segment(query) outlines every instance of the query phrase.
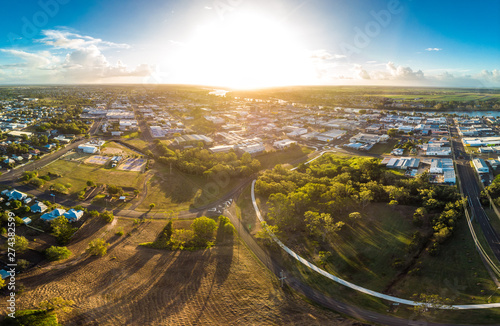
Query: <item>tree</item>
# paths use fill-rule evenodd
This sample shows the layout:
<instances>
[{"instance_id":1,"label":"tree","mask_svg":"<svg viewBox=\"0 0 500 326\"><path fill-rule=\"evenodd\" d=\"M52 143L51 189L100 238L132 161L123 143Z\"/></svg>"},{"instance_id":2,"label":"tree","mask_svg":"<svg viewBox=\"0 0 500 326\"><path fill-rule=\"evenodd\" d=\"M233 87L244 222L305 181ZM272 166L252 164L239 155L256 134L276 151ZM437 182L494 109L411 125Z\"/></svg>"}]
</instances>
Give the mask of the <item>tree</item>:
<instances>
[{"instance_id":1,"label":"tree","mask_svg":"<svg viewBox=\"0 0 500 326\"><path fill-rule=\"evenodd\" d=\"M5 280L2 278L0 278L0 289L4 287L6 284Z\"/></svg>"},{"instance_id":2,"label":"tree","mask_svg":"<svg viewBox=\"0 0 500 326\"><path fill-rule=\"evenodd\" d=\"M387 131L387 135L392 138L396 136L398 131L398 129L390 129Z\"/></svg>"},{"instance_id":3,"label":"tree","mask_svg":"<svg viewBox=\"0 0 500 326\"><path fill-rule=\"evenodd\" d=\"M152 210L155 206L155 204L154 203L150 203L149 206L150 210Z\"/></svg>"},{"instance_id":4,"label":"tree","mask_svg":"<svg viewBox=\"0 0 500 326\"><path fill-rule=\"evenodd\" d=\"M90 187L94 187L95 185L95 184L92 180L88 180L86 183L86 185Z\"/></svg>"},{"instance_id":5,"label":"tree","mask_svg":"<svg viewBox=\"0 0 500 326\"><path fill-rule=\"evenodd\" d=\"M99 217L100 215L100 214L97 210L93 210L89 212L90 216L93 217Z\"/></svg>"},{"instance_id":6,"label":"tree","mask_svg":"<svg viewBox=\"0 0 500 326\"><path fill-rule=\"evenodd\" d=\"M103 256L107 253L107 249L109 245L105 240L101 238L98 238L91 241L87 250L88 253L93 256Z\"/></svg>"},{"instance_id":7,"label":"tree","mask_svg":"<svg viewBox=\"0 0 500 326\"><path fill-rule=\"evenodd\" d=\"M374 199L374 195L372 191L368 190L364 190L359 193L359 198L361 202L363 210L365 208L368 203Z\"/></svg>"},{"instance_id":8,"label":"tree","mask_svg":"<svg viewBox=\"0 0 500 326\"><path fill-rule=\"evenodd\" d=\"M19 209L22 205L22 204L19 200L15 200L11 202L12 205L14 209Z\"/></svg>"},{"instance_id":9,"label":"tree","mask_svg":"<svg viewBox=\"0 0 500 326\"><path fill-rule=\"evenodd\" d=\"M349 214L349 218L351 219L351 224L352 222L351 226L353 224L355 220L360 219L361 219L362 215L358 212L353 212Z\"/></svg>"},{"instance_id":10,"label":"tree","mask_svg":"<svg viewBox=\"0 0 500 326\"><path fill-rule=\"evenodd\" d=\"M51 222L52 232L52 236L53 234L56 238L59 244L63 245L67 244L74 233L76 232L77 228L73 228L69 223L66 217L64 216L59 216Z\"/></svg>"},{"instance_id":11,"label":"tree","mask_svg":"<svg viewBox=\"0 0 500 326\"><path fill-rule=\"evenodd\" d=\"M394 209L396 205L397 206L398 205L398 201L396 200L392 200L388 203L388 207L389 206Z\"/></svg>"},{"instance_id":12,"label":"tree","mask_svg":"<svg viewBox=\"0 0 500 326\"><path fill-rule=\"evenodd\" d=\"M331 236L341 229L345 222L335 222L331 215L327 213L321 213L311 211L307 211L304 216L306 223L306 227L311 235L316 236L322 236L322 241L325 241L327 236Z\"/></svg>"},{"instance_id":13,"label":"tree","mask_svg":"<svg viewBox=\"0 0 500 326\"><path fill-rule=\"evenodd\" d=\"M71 254L71 252L68 248L64 246L60 247L56 246L50 246L45 252L45 253L47 257L50 261L55 261L64 259L68 258Z\"/></svg>"},{"instance_id":14,"label":"tree","mask_svg":"<svg viewBox=\"0 0 500 326\"><path fill-rule=\"evenodd\" d=\"M16 253L21 253L25 252L28 248L29 244L29 241L23 236L21 236L15 235L14 239L13 248L14 248Z\"/></svg>"},{"instance_id":15,"label":"tree","mask_svg":"<svg viewBox=\"0 0 500 326\"><path fill-rule=\"evenodd\" d=\"M100 215L100 216L106 223L110 223L113 222L114 218L113 212L105 210Z\"/></svg>"},{"instance_id":16,"label":"tree","mask_svg":"<svg viewBox=\"0 0 500 326\"><path fill-rule=\"evenodd\" d=\"M217 228L217 223L213 220L205 216L201 216L203 217L196 218L191 225L191 227L196 237L204 243L206 243L212 239L215 231Z\"/></svg>"}]
</instances>

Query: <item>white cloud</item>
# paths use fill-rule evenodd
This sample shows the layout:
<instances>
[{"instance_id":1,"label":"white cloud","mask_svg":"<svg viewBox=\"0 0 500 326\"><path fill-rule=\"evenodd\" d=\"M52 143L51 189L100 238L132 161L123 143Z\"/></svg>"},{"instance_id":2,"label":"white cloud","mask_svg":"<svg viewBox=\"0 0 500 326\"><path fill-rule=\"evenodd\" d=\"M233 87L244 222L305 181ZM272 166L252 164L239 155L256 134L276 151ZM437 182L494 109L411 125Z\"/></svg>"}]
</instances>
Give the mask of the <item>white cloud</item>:
<instances>
[{"instance_id":1,"label":"white cloud","mask_svg":"<svg viewBox=\"0 0 500 326\"><path fill-rule=\"evenodd\" d=\"M371 79L371 78L370 74L365 70L364 70L362 66L356 64L353 69L355 74L355 77L358 79L366 79L364 80Z\"/></svg>"},{"instance_id":2,"label":"white cloud","mask_svg":"<svg viewBox=\"0 0 500 326\"><path fill-rule=\"evenodd\" d=\"M325 60L336 60L346 58L346 56L344 55L336 54L332 54L327 51L328 50L321 49L319 50L312 51L310 57L314 59Z\"/></svg>"},{"instance_id":3,"label":"white cloud","mask_svg":"<svg viewBox=\"0 0 500 326\"><path fill-rule=\"evenodd\" d=\"M115 64L110 64L101 49L118 48L129 49L129 45L115 43L66 31L47 30L42 32L45 37L39 41L49 47L49 51L31 52L9 49L0 49L0 51L18 58L20 62L0 66L0 69L7 71L6 75L17 81L25 80L32 83L43 82L79 83L104 82L108 80L117 81L116 77L144 77L150 75L154 68L146 64L140 64L135 67L129 67L120 61ZM130 81L130 79L118 79L124 81Z\"/></svg>"},{"instance_id":4,"label":"white cloud","mask_svg":"<svg viewBox=\"0 0 500 326\"><path fill-rule=\"evenodd\" d=\"M127 44L121 44L107 41L103 41L102 39L85 36L70 32L66 31L56 30L43 30L42 33L45 37L39 40L39 42L58 48L69 49L80 49L88 47L93 45L102 48L123 48L127 49L131 46Z\"/></svg>"},{"instance_id":5,"label":"white cloud","mask_svg":"<svg viewBox=\"0 0 500 326\"><path fill-rule=\"evenodd\" d=\"M425 51L437 51L435 52L439 51L443 51L442 50L441 48L426 48Z\"/></svg>"},{"instance_id":6,"label":"white cloud","mask_svg":"<svg viewBox=\"0 0 500 326\"><path fill-rule=\"evenodd\" d=\"M500 70L496 69L495 69L491 71L486 70L482 70L479 77L489 82L499 83L500 81Z\"/></svg>"},{"instance_id":7,"label":"white cloud","mask_svg":"<svg viewBox=\"0 0 500 326\"><path fill-rule=\"evenodd\" d=\"M419 70L415 72L409 67L397 66L397 68L393 62L388 62L386 66L386 67L388 71L394 79L406 79L404 80L413 79L424 79L424 75L422 71L420 70Z\"/></svg>"},{"instance_id":8,"label":"white cloud","mask_svg":"<svg viewBox=\"0 0 500 326\"><path fill-rule=\"evenodd\" d=\"M23 61L15 64L1 66L5 69L11 67L21 67L39 69L48 69L53 65L59 63L59 58L53 56L47 51L43 51L36 53L31 53L19 50L7 49L0 49L1 52L7 53L19 58Z\"/></svg>"}]
</instances>

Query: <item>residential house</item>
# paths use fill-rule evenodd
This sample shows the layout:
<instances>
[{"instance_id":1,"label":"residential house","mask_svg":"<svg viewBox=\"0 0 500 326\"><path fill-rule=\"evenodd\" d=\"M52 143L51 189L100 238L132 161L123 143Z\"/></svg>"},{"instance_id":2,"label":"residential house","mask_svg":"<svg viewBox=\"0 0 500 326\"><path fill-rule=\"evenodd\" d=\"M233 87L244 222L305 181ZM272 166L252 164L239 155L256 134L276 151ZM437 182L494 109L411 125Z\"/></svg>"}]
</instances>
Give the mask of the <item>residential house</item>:
<instances>
[{"instance_id":1,"label":"residential house","mask_svg":"<svg viewBox=\"0 0 500 326\"><path fill-rule=\"evenodd\" d=\"M48 208L45 204L41 202L38 202L36 203L30 207L31 211L32 212L37 213L41 213L45 212Z\"/></svg>"}]
</instances>

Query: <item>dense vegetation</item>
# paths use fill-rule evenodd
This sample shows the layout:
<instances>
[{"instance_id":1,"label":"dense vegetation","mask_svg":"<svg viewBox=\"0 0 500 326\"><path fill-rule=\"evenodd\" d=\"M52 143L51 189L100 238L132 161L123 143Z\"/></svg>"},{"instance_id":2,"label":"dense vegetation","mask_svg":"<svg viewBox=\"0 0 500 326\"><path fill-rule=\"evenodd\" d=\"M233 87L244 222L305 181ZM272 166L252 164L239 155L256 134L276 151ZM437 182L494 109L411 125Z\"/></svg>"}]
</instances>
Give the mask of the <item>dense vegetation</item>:
<instances>
[{"instance_id":1,"label":"dense vegetation","mask_svg":"<svg viewBox=\"0 0 500 326\"><path fill-rule=\"evenodd\" d=\"M227 174L230 176L248 176L256 172L260 169L261 165L259 161L252 158L250 154L244 153L239 159L235 152L223 153L212 153L208 150L201 147L194 148L181 151L177 150L173 151L166 145L158 141L156 145L155 153L159 162L166 164L171 164L182 172L189 174L202 175L209 178L218 174Z\"/></svg>"},{"instance_id":2,"label":"dense vegetation","mask_svg":"<svg viewBox=\"0 0 500 326\"><path fill-rule=\"evenodd\" d=\"M232 240L235 229L227 217L223 216L219 216L218 223L213 219L203 216L194 220L189 229L175 228L170 220L159 234L154 242L144 243L143 245L158 249L179 250L192 250L208 248L212 246L216 243L221 243L228 240Z\"/></svg>"},{"instance_id":3,"label":"dense vegetation","mask_svg":"<svg viewBox=\"0 0 500 326\"><path fill-rule=\"evenodd\" d=\"M38 126L36 129L39 132L50 130L57 130L61 134L83 134L87 133L90 127L86 124L84 120L79 119L75 119L75 117L79 117L81 113L81 109L75 108L67 109L65 113L54 117L49 120L49 121Z\"/></svg>"},{"instance_id":4,"label":"dense vegetation","mask_svg":"<svg viewBox=\"0 0 500 326\"><path fill-rule=\"evenodd\" d=\"M322 246L333 246L336 240L335 234L347 223L360 216L356 214L372 202L387 203L391 206L406 205L417 207L412 221L417 229L412 246L415 250L425 248L431 254L437 254L439 245L452 236L456 221L461 218L463 213L461 200L456 188L429 184L427 173L413 179L404 178L381 166L379 160L371 158L341 158L326 154L311 166L302 165L297 171L290 171L278 165L273 170L267 171L256 182L256 193L269 200L267 218L272 228L278 233L286 236L292 234L296 237L306 237L313 238Z\"/></svg>"}]
</instances>

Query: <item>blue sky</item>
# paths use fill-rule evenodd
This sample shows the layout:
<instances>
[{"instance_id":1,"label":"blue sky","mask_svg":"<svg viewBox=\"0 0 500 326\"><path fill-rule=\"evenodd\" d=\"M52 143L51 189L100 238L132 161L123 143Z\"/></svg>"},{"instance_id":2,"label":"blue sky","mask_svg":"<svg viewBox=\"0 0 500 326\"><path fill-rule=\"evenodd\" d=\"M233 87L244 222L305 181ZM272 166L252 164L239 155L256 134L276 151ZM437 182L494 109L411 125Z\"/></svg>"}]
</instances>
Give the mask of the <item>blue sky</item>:
<instances>
[{"instance_id":1,"label":"blue sky","mask_svg":"<svg viewBox=\"0 0 500 326\"><path fill-rule=\"evenodd\" d=\"M0 84L123 83L185 83L240 87L256 87L298 84L436 86L475 87L500 87L500 1L489 1L365 0L310 1L288 0L152 0L143 2L127 0L116 1L78 0L35 0L29 1L4 1L0 22L0 80Z\"/></svg>"}]
</instances>

